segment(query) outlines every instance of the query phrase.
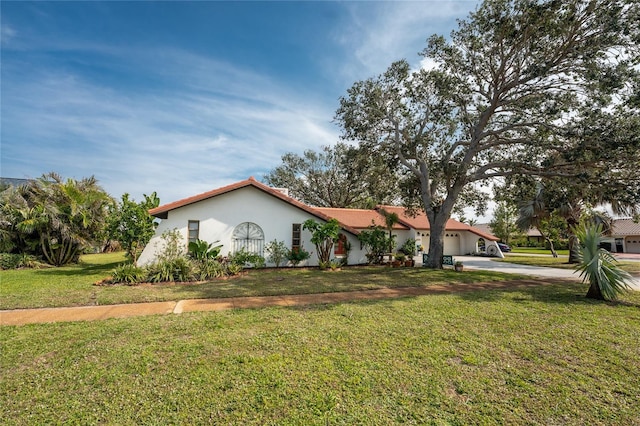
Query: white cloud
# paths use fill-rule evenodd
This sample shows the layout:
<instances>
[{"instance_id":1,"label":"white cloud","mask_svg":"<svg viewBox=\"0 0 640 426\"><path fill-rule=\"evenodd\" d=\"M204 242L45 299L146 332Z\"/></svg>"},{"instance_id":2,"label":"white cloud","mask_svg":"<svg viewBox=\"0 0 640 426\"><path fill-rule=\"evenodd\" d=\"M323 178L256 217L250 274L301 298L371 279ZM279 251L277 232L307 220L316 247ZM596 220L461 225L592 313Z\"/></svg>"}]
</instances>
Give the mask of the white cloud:
<instances>
[{"instance_id":1,"label":"white cloud","mask_svg":"<svg viewBox=\"0 0 640 426\"><path fill-rule=\"evenodd\" d=\"M6 130L12 135L11 140L3 140L3 175L20 177L33 176L52 170L77 178L94 174L114 197L126 192L139 199L142 193L158 192L163 203L255 175L259 180L265 172L279 164L281 155L289 151L299 151L337 142L338 130L330 121L334 106L312 104L310 94L291 92L265 76L174 50L170 59L162 58L166 65L162 72L152 73L158 63L136 63L150 73L149 78L166 79L161 88L131 91L125 86L104 86L72 74L57 71L38 72L3 93L3 102L12 104L3 120ZM180 76L172 66L180 63Z\"/></svg>"},{"instance_id":2,"label":"white cloud","mask_svg":"<svg viewBox=\"0 0 640 426\"><path fill-rule=\"evenodd\" d=\"M1 44L4 45L8 44L16 35L16 31L9 25L5 23L3 23L1 29L0 27L0 32Z\"/></svg>"},{"instance_id":3,"label":"white cloud","mask_svg":"<svg viewBox=\"0 0 640 426\"><path fill-rule=\"evenodd\" d=\"M466 18L469 12L475 9L478 1L422 1L413 2L350 3L352 24L335 36L338 41L354 52L354 61L346 63L343 71L345 75L354 79L366 78L383 72L393 61L404 59L415 65L419 58L418 54L426 45L426 39L433 34L449 35L451 29L455 27L455 19Z\"/></svg>"}]
</instances>

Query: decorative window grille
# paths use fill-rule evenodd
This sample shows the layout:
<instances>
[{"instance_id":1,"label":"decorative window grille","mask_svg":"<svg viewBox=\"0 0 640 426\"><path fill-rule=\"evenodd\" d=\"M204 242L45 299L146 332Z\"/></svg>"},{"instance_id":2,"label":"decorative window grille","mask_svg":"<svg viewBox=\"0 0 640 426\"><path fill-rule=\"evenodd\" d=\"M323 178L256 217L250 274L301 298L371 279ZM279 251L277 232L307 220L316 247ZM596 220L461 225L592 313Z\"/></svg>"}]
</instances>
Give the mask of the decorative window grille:
<instances>
[{"instance_id":1,"label":"decorative window grille","mask_svg":"<svg viewBox=\"0 0 640 426\"><path fill-rule=\"evenodd\" d=\"M260 226L251 222L244 222L235 227L232 236L232 252L237 252L244 249L245 251L262 256L264 247L264 233Z\"/></svg>"}]
</instances>

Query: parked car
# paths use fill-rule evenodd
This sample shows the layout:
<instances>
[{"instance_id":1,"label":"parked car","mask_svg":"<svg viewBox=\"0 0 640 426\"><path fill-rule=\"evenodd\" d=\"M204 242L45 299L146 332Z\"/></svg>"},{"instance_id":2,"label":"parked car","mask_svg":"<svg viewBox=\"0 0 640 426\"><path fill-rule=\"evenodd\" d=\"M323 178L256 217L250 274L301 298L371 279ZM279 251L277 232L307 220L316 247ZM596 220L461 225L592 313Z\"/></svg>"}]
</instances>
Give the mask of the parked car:
<instances>
[{"instance_id":1,"label":"parked car","mask_svg":"<svg viewBox=\"0 0 640 426\"><path fill-rule=\"evenodd\" d=\"M497 243L500 249L503 253L510 252L511 250L510 246L506 245L508 244L501 243Z\"/></svg>"}]
</instances>

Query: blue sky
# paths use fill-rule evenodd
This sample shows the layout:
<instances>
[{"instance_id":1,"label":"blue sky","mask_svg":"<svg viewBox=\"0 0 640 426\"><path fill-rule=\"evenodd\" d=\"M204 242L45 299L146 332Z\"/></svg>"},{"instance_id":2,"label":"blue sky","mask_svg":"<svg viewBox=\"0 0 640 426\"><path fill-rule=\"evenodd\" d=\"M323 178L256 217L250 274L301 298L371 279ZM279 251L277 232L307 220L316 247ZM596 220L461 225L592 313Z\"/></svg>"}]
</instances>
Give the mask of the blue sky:
<instances>
[{"instance_id":1,"label":"blue sky","mask_svg":"<svg viewBox=\"0 0 640 426\"><path fill-rule=\"evenodd\" d=\"M1 176L28 179L53 170L65 177L83 178L94 174L106 191L118 198L126 191L139 200L143 193L157 192L163 204L253 176L258 179L280 163L281 155L337 143L341 131L332 120L340 98L353 83L382 73L394 60L405 58L417 69L427 37L435 33L446 35L477 6L477 1L366 2L1 2Z\"/></svg>"}]
</instances>

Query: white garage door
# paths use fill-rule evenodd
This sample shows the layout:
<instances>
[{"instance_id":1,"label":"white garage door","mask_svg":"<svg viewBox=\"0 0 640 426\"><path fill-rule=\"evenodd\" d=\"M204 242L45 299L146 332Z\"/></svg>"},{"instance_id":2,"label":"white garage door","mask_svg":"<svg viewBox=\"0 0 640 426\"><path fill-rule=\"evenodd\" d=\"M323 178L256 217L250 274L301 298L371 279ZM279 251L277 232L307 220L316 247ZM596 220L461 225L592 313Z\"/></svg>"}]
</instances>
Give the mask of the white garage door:
<instances>
[{"instance_id":1,"label":"white garage door","mask_svg":"<svg viewBox=\"0 0 640 426\"><path fill-rule=\"evenodd\" d=\"M640 253L640 236L629 236L625 237L625 251L628 253Z\"/></svg>"}]
</instances>

